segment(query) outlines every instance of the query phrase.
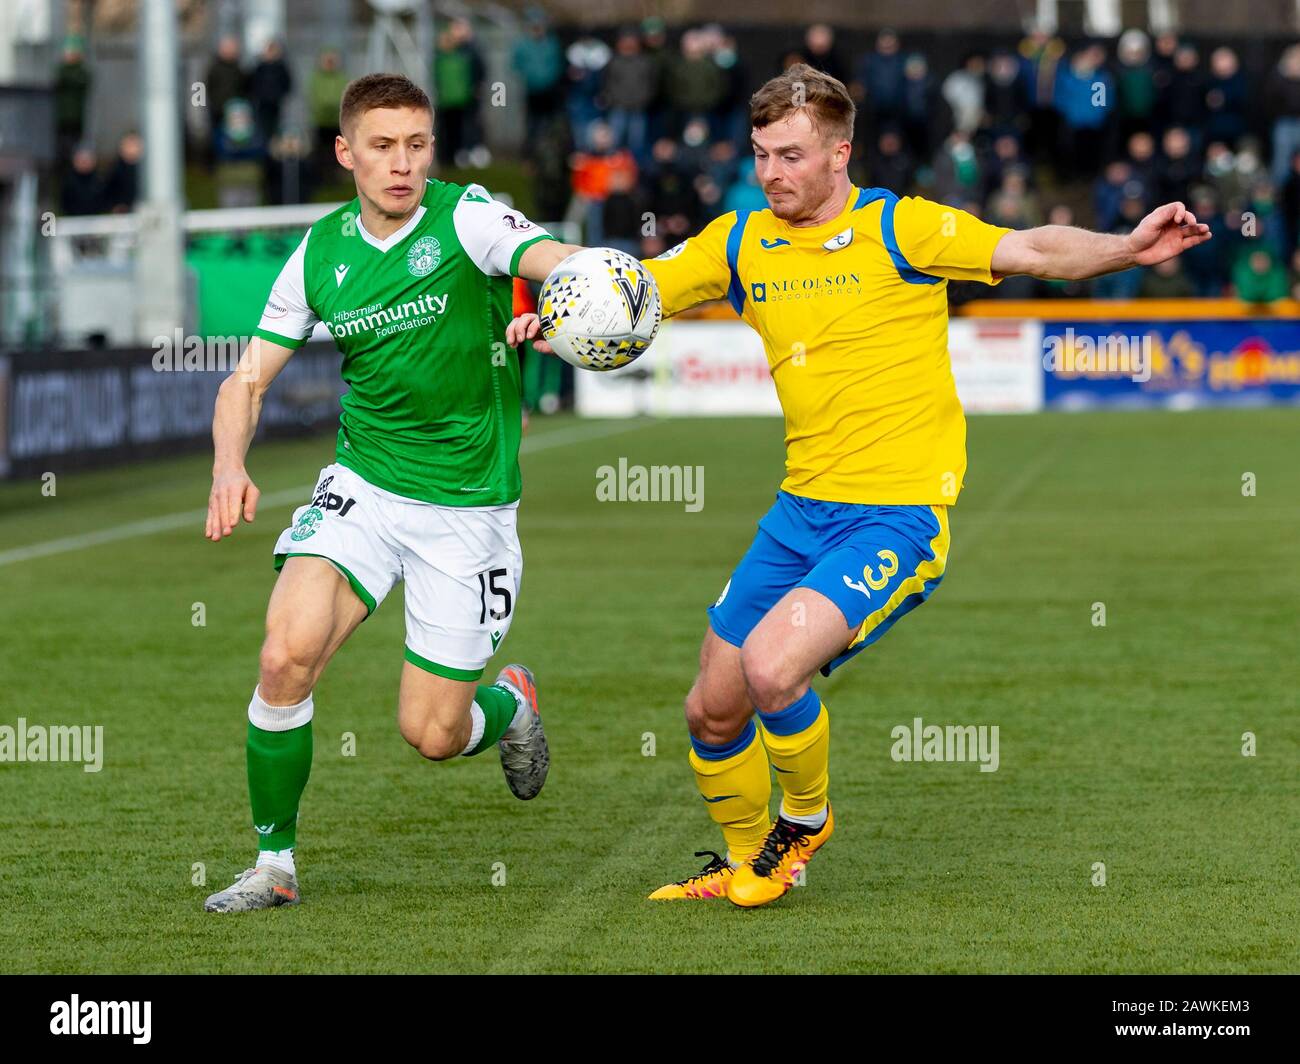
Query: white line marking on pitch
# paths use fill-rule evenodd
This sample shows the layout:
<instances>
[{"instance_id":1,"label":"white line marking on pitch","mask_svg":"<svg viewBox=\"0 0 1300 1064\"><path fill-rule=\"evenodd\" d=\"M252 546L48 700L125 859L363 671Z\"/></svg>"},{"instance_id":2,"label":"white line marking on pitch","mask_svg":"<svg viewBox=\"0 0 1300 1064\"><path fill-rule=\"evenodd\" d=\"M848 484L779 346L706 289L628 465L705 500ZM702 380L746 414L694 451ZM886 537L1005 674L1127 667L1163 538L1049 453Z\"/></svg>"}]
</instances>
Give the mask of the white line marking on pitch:
<instances>
[{"instance_id":1,"label":"white line marking on pitch","mask_svg":"<svg viewBox=\"0 0 1300 1064\"><path fill-rule=\"evenodd\" d=\"M47 541L0 552L0 567L59 554L77 551L127 539L174 531L194 525L200 534L207 512L205 508L135 521L92 532ZM557 430L523 440L519 453L529 454L568 444L586 441L633 430L652 423L646 419L624 420ZM259 501L259 510L283 505L303 499L310 486L263 494Z\"/></svg>"},{"instance_id":2,"label":"white line marking on pitch","mask_svg":"<svg viewBox=\"0 0 1300 1064\"><path fill-rule=\"evenodd\" d=\"M984 509L975 511L969 519L969 526L954 537L948 560L950 565L955 555L964 560L967 553L1011 506L1021 498L1056 458L1062 446L1058 440L1039 454L1037 458L1022 466L1017 476L1005 483ZM1080 520L1085 519L1081 510Z\"/></svg>"}]
</instances>

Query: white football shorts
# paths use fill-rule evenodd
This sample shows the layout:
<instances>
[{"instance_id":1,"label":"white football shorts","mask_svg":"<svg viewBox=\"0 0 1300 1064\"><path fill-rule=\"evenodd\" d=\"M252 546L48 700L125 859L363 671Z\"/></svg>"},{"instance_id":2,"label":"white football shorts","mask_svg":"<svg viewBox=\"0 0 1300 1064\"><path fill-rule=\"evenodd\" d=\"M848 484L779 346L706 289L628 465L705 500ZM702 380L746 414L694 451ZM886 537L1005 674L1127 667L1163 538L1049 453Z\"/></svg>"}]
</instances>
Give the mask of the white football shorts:
<instances>
[{"instance_id":1,"label":"white football shorts","mask_svg":"<svg viewBox=\"0 0 1300 1064\"><path fill-rule=\"evenodd\" d=\"M339 463L324 467L310 502L294 511L292 524L281 533L274 548L274 564L278 571L288 557L304 555L325 558L342 574L372 614L394 585L405 579L406 660L430 672L457 680L477 680L509 629L517 605L523 562L516 526L518 502L494 507L449 507L403 497L379 488Z\"/></svg>"}]
</instances>

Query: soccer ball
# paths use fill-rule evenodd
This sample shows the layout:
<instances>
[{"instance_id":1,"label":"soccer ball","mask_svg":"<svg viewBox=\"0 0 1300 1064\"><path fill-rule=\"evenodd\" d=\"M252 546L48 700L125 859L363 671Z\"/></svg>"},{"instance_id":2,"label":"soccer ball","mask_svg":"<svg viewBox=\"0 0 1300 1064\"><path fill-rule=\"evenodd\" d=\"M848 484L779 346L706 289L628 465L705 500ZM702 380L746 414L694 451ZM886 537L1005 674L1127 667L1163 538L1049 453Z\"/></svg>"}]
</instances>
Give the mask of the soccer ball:
<instances>
[{"instance_id":1,"label":"soccer ball","mask_svg":"<svg viewBox=\"0 0 1300 1064\"><path fill-rule=\"evenodd\" d=\"M545 280L537 300L541 334L558 356L577 368L606 372L626 365L640 356L653 341L661 320L661 304L655 279L636 258L620 250L606 248L585 248L563 259Z\"/></svg>"}]
</instances>

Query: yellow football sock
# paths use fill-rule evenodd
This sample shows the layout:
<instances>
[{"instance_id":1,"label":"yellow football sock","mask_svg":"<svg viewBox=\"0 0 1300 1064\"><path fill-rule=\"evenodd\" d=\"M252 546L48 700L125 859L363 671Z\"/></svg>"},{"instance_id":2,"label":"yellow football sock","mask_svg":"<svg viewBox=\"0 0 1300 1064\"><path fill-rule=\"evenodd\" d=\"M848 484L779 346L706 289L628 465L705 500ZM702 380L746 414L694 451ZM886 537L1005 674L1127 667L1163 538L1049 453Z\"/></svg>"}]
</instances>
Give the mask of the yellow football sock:
<instances>
[{"instance_id":1,"label":"yellow football sock","mask_svg":"<svg viewBox=\"0 0 1300 1064\"><path fill-rule=\"evenodd\" d=\"M826 809L828 792L829 722L827 710L811 687L801 698L785 709L776 713L759 713L766 748L784 795L783 810L793 816L814 816Z\"/></svg>"},{"instance_id":2,"label":"yellow football sock","mask_svg":"<svg viewBox=\"0 0 1300 1064\"><path fill-rule=\"evenodd\" d=\"M708 804L710 816L721 827L732 862L739 864L758 851L770 828L769 808L771 784L767 755L752 718L737 739L725 745L704 743L692 737L689 757L700 793Z\"/></svg>"}]
</instances>

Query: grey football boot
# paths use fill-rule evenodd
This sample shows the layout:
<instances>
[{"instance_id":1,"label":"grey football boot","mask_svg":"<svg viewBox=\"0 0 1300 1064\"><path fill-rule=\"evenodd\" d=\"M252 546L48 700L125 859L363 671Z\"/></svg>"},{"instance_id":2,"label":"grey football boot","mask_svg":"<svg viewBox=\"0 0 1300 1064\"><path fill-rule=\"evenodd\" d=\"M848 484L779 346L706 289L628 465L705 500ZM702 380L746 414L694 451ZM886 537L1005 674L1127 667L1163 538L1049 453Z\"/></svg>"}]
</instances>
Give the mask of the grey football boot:
<instances>
[{"instance_id":1,"label":"grey football boot","mask_svg":"<svg viewBox=\"0 0 1300 1064\"><path fill-rule=\"evenodd\" d=\"M520 800L529 800L537 796L546 781L549 768L549 750L539 711L536 683L530 670L520 664L510 664L503 668L495 681L496 685L507 689L532 710L527 730L523 737L514 739L501 739L498 744L503 769L509 789Z\"/></svg>"},{"instance_id":2,"label":"grey football boot","mask_svg":"<svg viewBox=\"0 0 1300 1064\"><path fill-rule=\"evenodd\" d=\"M299 904L300 898L296 876L270 866L245 870L230 887L207 898L204 904L204 910L210 912L243 912Z\"/></svg>"}]
</instances>

